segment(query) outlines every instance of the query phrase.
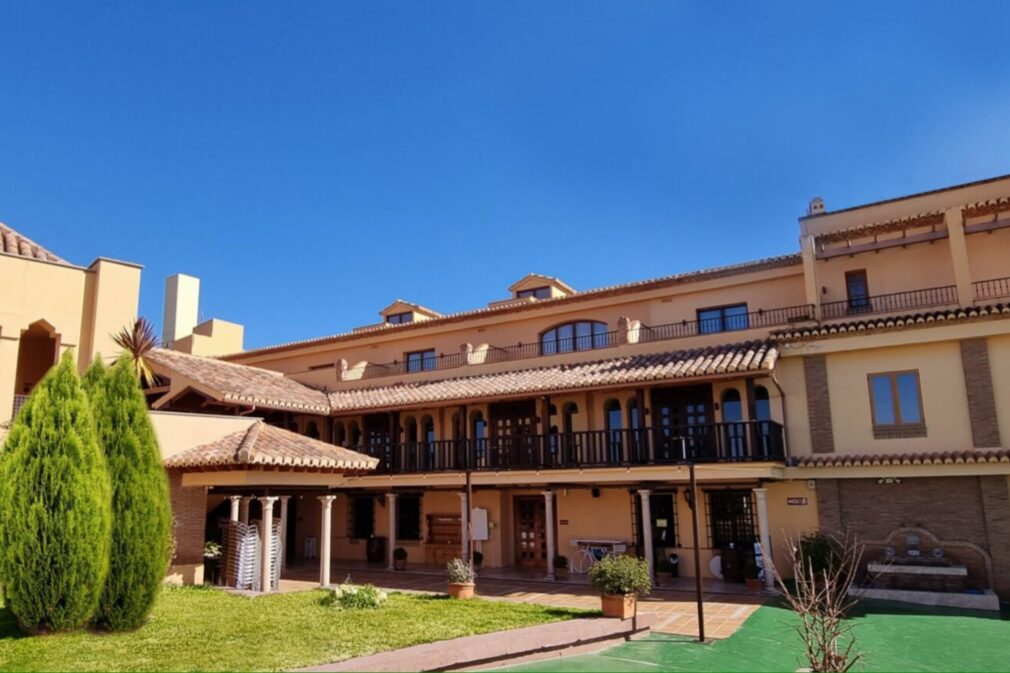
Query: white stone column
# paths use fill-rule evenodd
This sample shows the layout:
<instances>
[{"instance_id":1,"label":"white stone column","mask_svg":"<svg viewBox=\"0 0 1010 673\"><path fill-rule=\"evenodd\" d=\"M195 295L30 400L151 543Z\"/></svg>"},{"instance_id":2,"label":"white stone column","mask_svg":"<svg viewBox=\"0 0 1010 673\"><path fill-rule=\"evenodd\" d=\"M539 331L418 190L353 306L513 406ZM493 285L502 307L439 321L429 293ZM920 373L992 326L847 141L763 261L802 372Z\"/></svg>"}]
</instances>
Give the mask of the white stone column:
<instances>
[{"instance_id":1,"label":"white stone column","mask_svg":"<svg viewBox=\"0 0 1010 673\"><path fill-rule=\"evenodd\" d=\"M639 489L638 493L640 497L641 505L641 523L643 545L644 549L643 551L649 567L650 577L655 578L653 539L652 538L652 525L650 496L651 491L647 489Z\"/></svg>"},{"instance_id":2,"label":"white stone column","mask_svg":"<svg viewBox=\"0 0 1010 673\"><path fill-rule=\"evenodd\" d=\"M470 508L467 499L467 492L458 492L461 503L461 560L468 561L469 531L469 512Z\"/></svg>"},{"instance_id":3,"label":"white stone column","mask_svg":"<svg viewBox=\"0 0 1010 673\"><path fill-rule=\"evenodd\" d=\"M393 493L386 493L389 522L389 531L388 535L389 541L389 546L387 551L388 557L388 570L394 570L394 553L396 546L396 502L397 494Z\"/></svg>"},{"instance_id":4,"label":"white stone column","mask_svg":"<svg viewBox=\"0 0 1010 673\"><path fill-rule=\"evenodd\" d=\"M547 572L545 579L553 581L555 577L554 559L556 554L555 547L554 504L554 495L553 491L542 491L545 501L545 531L547 559Z\"/></svg>"},{"instance_id":5,"label":"white stone column","mask_svg":"<svg viewBox=\"0 0 1010 673\"><path fill-rule=\"evenodd\" d=\"M272 532L274 503L279 499L275 496L264 496L259 498L262 506L262 529L261 536L262 540L261 583L261 591L265 593L272 591L272 572L273 544Z\"/></svg>"},{"instance_id":6,"label":"white stone column","mask_svg":"<svg viewBox=\"0 0 1010 673\"><path fill-rule=\"evenodd\" d=\"M247 524L249 523L249 518L250 506L253 496L241 496L241 502L240 515L239 519L242 523Z\"/></svg>"},{"instance_id":7,"label":"white stone column","mask_svg":"<svg viewBox=\"0 0 1010 673\"><path fill-rule=\"evenodd\" d=\"M336 497L335 495L318 496L321 506L320 556L320 586L325 587L330 586L331 556L332 504Z\"/></svg>"},{"instance_id":8,"label":"white stone column","mask_svg":"<svg viewBox=\"0 0 1010 673\"><path fill-rule=\"evenodd\" d=\"M279 496L280 502L280 517L281 527L280 542L281 546L280 551L280 567L283 569L286 565L286 554L288 535L288 507L291 496L289 495Z\"/></svg>"},{"instance_id":9,"label":"white stone column","mask_svg":"<svg viewBox=\"0 0 1010 673\"><path fill-rule=\"evenodd\" d=\"M774 572L774 565L771 556L771 546L767 499L767 489L762 487L752 489L756 497L759 537L765 574L764 581L766 589L773 590L775 585Z\"/></svg>"},{"instance_id":10,"label":"white stone column","mask_svg":"<svg viewBox=\"0 0 1010 673\"><path fill-rule=\"evenodd\" d=\"M240 521L240 507L242 496L233 495L228 497L230 504L230 521Z\"/></svg>"}]
</instances>

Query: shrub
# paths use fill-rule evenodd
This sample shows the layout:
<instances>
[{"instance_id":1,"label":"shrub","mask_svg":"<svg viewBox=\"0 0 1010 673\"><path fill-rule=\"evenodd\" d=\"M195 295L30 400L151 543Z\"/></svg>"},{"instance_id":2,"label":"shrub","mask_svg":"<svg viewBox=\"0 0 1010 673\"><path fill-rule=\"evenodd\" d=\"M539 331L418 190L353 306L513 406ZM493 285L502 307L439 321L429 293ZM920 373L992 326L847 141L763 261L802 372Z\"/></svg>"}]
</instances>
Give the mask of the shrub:
<instances>
[{"instance_id":1,"label":"shrub","mask_svg":"<svg viewBox=\"0 0 1010 673\"><path fill-rule=\"evenodd\" d=\"M112 486L112 540L109 573L95 619L96 625L112 630L135 629L144 623L158 594L169 560L171 512L166 475L161 464L160 453L142 392L132 364L127 358L120 358L98 383L91 397L95 426L99 442L105 454Z\"/></svg>"},{"instance_id":2,"label":"shrub","mask_svg":"<svg viewBox=\"0 0 1010 673\"><path fill-rule=\"evenodd\" d=\"M108 374L104 362L99 354L96 354L95 358L82 378L82 386L86 394L90 397L94 395L99 386Z\"/></svg>"},{"instance_id":3,"label":"shrub","mask_svg":"<svg viewBox=\"0 0 1010 673\"><path fill-rule=\"evenodd\" d=\"M24 630L31 632L63 631L84 626L96 610L108 570L110 554L111 494L106 462L95 436L91 412L72 354L69 350L36 387L14 422L0 461L0 511L4 512L0 529L0 580L4 585L6 604Z\"/></svg>"},{"instance_id":4,"label":"shrub","mask_svg":"<svg viewBox=\"0 0 1010 673\"><path fill-rule=\"evenodd\" d=\"M402 547L395 547L393 554L394 560L406 561L408 557L408 554L406 549Z\"/></svg>"},{"instance_id":5,"label":"shrub","mask_svg":"<svg viewBox=\"0 0 1010 673\"><path fill-rule=\"evenodd\" d=\"M589 575L592 585L605 595L620 594L632 594L645 595L651 591L652 583L649 571L649 566L646 561L627 555L605 557L593 565L589 571Z\"/></svg>"},{"instance_id":6,"label":"shrub","mask_svg":"<svg viewBox=\"0 0 1010 673\"><path fill-rule=\"evenodd\" d=\"M209 540L204 543L203 554L204 558L216 559L221 557L222 553L222 548L221 544L213 540Z\"/></svg>"},{"instance_id":7,"label":"shrub","mask_svg":"<svg viewBox=\"0 0 1010 673\"><path fill-rule=\"evenodd\" d=\"M461 559L457 558L447 563L447 570L449 582L455 584L469 584L474 582L476 578L476 574L470 566Z\"/></svg>"},{"instance_id":8,"label":"shrub","mask_svg":"<svg viewBox=\"0 0 1010 673\"><path fill-rule=\"evenodd\" d=\"M323 605L340 609L373 609L381 607L387 599L387 594L383 591L370 584L358 585L346 583L328 590L327 594L322 600Z\"/></svg>"},{"instance_id":9,"label":"shrub","mask_svg":"<svg viewBox=\"0 0 1010 673\"><path fill-rule=\"evenodd\" d=\"M822 577L825 572L829 572L835 569L842 559L842 551L837 541L819 531L801 536L795 553L799 555L815 577Z\"/></svg>"},{"instance_id":10,"label":"shrub","mask_svg":"<svg viewBox=\"0 0 1010 673\"><path fill-rule=\"evenodd\" d=\"M568 564L569 562L567 557L563 555L557 555L554 559L554 564L555 568L560 569L564 569L568 568Z\"/></svg>"}]
</instances>

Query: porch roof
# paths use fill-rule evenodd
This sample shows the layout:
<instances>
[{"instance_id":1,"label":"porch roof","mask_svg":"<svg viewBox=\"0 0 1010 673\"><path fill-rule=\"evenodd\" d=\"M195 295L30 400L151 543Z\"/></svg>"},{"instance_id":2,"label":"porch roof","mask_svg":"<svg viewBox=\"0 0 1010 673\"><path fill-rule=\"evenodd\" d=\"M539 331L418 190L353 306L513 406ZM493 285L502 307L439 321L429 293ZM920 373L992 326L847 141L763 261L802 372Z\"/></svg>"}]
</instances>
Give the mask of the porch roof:
<instances>
[{"instance_id":1,"label":"porch roof","mask_svg":"<svg viewBox=\"0 0 1010 673\"><path fill-rule=\"evenodd\" d=\"M165 467L187 470L207 470L265 468L294 468L312 471L370 471L376 467L378 459L269 425L260 420L253 423L247 428L231 433L212 442L192 448L172 456L164 461Z\"/></svg>"},{"instance_id":2,"label":"porch roof","mask_svg":"<svg viewBox=\"0 0 1010 673\"><path fill-rule=\"evenodd\" d=\"M778 356L778 347L771 341L751 341L741 343L686 350L627 356L608 359L430 381L421 380L374 387L330 392L328 396L332 411L338 412L537 393L559 392L609 385L718 376L726 374L766 372L772 370Z\"/></svg>"}]
</instances>

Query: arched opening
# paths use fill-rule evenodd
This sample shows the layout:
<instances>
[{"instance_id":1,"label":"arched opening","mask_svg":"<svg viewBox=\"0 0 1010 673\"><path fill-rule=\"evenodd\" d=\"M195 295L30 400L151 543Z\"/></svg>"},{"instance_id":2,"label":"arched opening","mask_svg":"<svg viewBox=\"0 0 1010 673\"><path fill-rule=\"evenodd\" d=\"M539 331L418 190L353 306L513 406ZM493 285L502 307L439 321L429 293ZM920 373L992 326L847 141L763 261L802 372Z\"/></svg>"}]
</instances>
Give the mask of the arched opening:
<instances>
[{"instance_id":1,"label":"arched opening","mask_svg":"<svg viewBox=\"0 0 1010 673\"><path fill-rule=\"evenodd\" d=\"M425 415L421 417L420 430L420 439L423 451L423 456L426 462L424 468L431 469L435 467L435 452L436 448L435 425L433 419L430 415Z\"/></svg>"},{"instance_id":2,"label":"arched opening","mask_svg":"<svg viewBox=\"0 0 1010 673\"><path fill-rule=\"evenodd\" d=\"M617 399L608 399L604 405L607 439L607 461L611 464L617 464L623 461L623 443L624 435L622 406Z\"/></svg>"},{"instance_id":3,"label":"arched opening","mask_svg":"<svg viewBox=\"0 0 1010 673\"><path fill-rule=\"evenodd\" d=\"M481 411L473 411L470 416L470 438L473 444L475 459L479 465L486 463L487 458L486 454L487 444L487 424Z\"/></svg>"},{"instance_id":4,"label":"arched opening","mask_svg":"<svg viewBox=\"0 0 1010 673\"><path fill-rule=\"evenodd\" d=\"M320 439L320 433L317 424L315 420L310 420L307 424L305 430L305 436L316 440Z\"/></svg>"},{"instance_id":5,"label":"arched opening","mask_svg":"<svg viewBox=\"0 0 1010 673\"><path fill-rule=\"evenodd\" d=\"M333 443L338 446L344 446L347 438L345 424L341 421L335 421L333 425Z\"/></svg>"},{"instance_id":6,"label":"arched opening","mask_svg":"<svg viewBox=\"0 0 1010 673\"><path fill-rule=\"evenodd\" d=\"M407 416L403 421L403 443L401 447L392 449L402 455L402 462L407 470L413 471L420 469L420 459L418 449L418 424L416 419L412 416Z\"/></svg>"},{"instance_id":7,"label":"arched opening","mask_svg":"<svg viewBox=\"0 0 1010 673\"><path fill-rule=\"evenodd\" d=\"M348 432L347 436L348 440L348 444L352 447L359 447L361 443L361 431L357 421L351 421L348 425Z\"/></svg>"},{"instance_id":8,"label":"arched opening","mask_svg":"<svg viewBox=\"0 0 1010 673\"><path fill-rule=\"evenodd\" d=\"M756 435L758 443L757 449L760 455L767 456L771 453L772 449L773 437L771 430L771 424L772 418L770 398L768 390L763 386L756 386L754 390L755 415L756 427L757 430Z\"/></svg>"},{"instance_id":9,"label":"arched opening","mask_svg":"<svg viewBox=\"0 0 1010 673\"><path fill-rule=\"evenodd\" d=\"M15 386L14 413L15 415L26 398L59 358L60 336L51 325L43 320L34 323L22 332L19 340L17 365L15 377Z\"/></svg>"},{"instance_id":10,"label":"arched opening","mask_svg":"<svg viewBox=\"0 0 1010 673\"><path fill-rule=\"evenodd\" d=\"M574 402L567 402L562 406L561 423L562 441L561 439L562 452L561 459L564 464L572 464L576 463L580 452L579 448L580 446L579 438L574 434L574 429L575 425L574 418L578 413L578 405Z\"/></svg>"},{"instance_id":11,"label":"arched opening","mask_svg":"<svg viewBox=\"0 0 1010 673\"><path fill-rule=\"evenodd\" d=\"M724 441L724 454L730 458L743 458L746 452L746 427L743 421L743 405L739 391L733 387L724 391L721 401Z\"/></svg>"}]
</instances>

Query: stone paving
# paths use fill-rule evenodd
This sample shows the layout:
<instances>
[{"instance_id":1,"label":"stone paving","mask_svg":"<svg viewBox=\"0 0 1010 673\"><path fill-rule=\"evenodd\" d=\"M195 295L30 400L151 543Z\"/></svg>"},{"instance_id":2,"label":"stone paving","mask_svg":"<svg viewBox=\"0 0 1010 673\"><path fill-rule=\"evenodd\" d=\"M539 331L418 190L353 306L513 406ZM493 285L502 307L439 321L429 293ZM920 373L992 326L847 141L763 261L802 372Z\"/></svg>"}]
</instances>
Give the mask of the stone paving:
<instances>
[{"instance_id":1,"label":"stone paving","mask_svg":"<svg viewBox=\"0 0 1010 673\"><path fill-rule=\"evenodd\" d=\"M478 578L477 594L484 599L525 602L562 607L600 609L599 594L585 583L566 583L527 579ZM703 593L706 637L710 639L726 638L733 634L759 606L768 600L768 596L748 594L741 588L739 593L727 593L724 586L717 585L721 592L707 590ZM658 588L639 602L639 610L658 614L653 632L697 637L697 607L693 592ZM336 564L332 573L333 582L341 583L349 576L356 583L369 583L388 590L445 593L446 587L444 576L430 572L394 572L383 569L362 567L342 567ZM317 568L298 568L285 570L286 577L281 582L281 591L307 590L317 586Z\"/></svg>"}]
</instances>

